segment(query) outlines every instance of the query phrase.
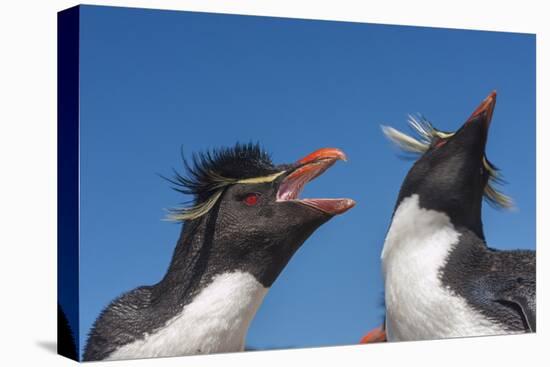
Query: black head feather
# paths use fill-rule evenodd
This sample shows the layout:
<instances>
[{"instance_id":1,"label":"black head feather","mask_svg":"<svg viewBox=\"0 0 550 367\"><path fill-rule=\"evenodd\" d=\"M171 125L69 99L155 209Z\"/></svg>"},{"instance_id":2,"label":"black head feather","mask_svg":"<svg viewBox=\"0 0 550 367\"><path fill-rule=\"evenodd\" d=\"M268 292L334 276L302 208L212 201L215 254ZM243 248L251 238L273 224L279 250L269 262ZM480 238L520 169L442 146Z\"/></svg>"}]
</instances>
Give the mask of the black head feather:
<instances>
[{"instance_id":1,"label":"black head feather","mask_svg":"<svg viewBox=\"0 0 550 367\"><path fill-rule=\"evenodd\" d=\"M173 184L176 191L189 195L193 195L194 199L193 206L171 210L171 218L178 220L192 219L201 216L209 210L221 195L224 188L243 180L272 175L281 171L282 167L274 166L269 154L258 144L249 143L245 144L238 143L233 147L227 147L215 149L209 151L193 154L191 163L182 156L187 175L183 176L176 171L174 179L167 179Z\"/></svg>"}]
</instances>

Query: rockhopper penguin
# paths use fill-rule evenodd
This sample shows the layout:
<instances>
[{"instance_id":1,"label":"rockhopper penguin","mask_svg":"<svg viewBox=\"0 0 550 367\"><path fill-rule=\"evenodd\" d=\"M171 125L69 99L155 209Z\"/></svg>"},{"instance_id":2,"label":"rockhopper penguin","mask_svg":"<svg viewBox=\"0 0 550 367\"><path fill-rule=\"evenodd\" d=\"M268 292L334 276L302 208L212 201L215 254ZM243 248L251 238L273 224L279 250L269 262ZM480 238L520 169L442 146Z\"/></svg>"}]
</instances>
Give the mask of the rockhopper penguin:
<instances>
[{"instance_id":1,"label":"rockhopper penguin","mask_svg":"<svg viewBox=\"0 0 550 367\"><path fill-rule=\"evenodd\" d=\"M180 192L194 195L193 205L172 211L172 219L185 222L168 269L163 279L155 285L139 287L120 296L101 312L90 333L84 354L84 360L122 359L242 351L249 325L268 290L295 252L316 229L335 215L343 213L355 205L352 199L298 199L305 184L320 175L338 160L347 159L342 151L334 148L320 149L293 164L274 165L269 156L258 145L248 144L235 146L193 156L193 164L185 163L188 173L187 178L177 174L172 182Z\"/></svg>"},{"instance_id":2,"label":"rockhopper penguin","mask_svg":"<svg viewBox=\"0 0 550 367\"><path fill-rule=\"evenodd\" d=\"M384 134L406 151L421 154L408 173L401 187L381 256L384 281L386 314L385 329L378 329L377 337L386 336L388 341L416 340L529 332L536 329L535 252L526 250L500 251L487 246L484 235L481 214L483 197L492 205L507 207L512 205L511 200L494 187L500 178L499 173L486 157L485 152L488 131L496 101L496 93L492 92L473 113L459 130L454 133L439 131L422 118L409 121L421 138L414 138L389 127L383 127Z\"/></svg>"}]
</instances>

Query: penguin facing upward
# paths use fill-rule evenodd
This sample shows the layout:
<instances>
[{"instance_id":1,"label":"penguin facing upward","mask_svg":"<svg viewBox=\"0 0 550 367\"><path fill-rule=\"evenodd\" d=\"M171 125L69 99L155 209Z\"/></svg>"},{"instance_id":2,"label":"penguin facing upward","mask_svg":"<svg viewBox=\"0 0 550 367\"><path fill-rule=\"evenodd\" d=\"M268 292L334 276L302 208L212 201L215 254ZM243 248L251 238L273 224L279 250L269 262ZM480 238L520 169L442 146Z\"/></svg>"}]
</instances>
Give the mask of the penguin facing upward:
<instances>
[{"instance_id":1,"label":"penguin facing upward","mask_svg":"<svg viewBox=\"0 0 550 367\"><path fill-rule=\"evenodd\" d=\"M490 124L496 101L496 92L492 92L471 115L460 129L452 133L438 130L425 120L411 119L411 126L420 136L419 140L389 127L383 127L384 134L405 151L421 154L408 173L401 187L381 255L383 276L385 285L385 328L378 329L377 342L382 335L389 341L416 340L528 332L536 330L535 252L526 250L502 251L491 248L486 244L481 215L483 198L494 206L511 207L512 201L494 187L500 180L499 172L486 156L485 149Z\"/></svg>"},{"instance_id":2,"label":"penguin facing upward","mask_svg":"<svg viewBox=\"0 0 550 367\"><path fill-rule=\"evenodd\" d=\"M319 176L338 160L346 160L345 154L340 150L332 148L320 149L292 164L274 165L268 154L257 145L239 145L194 156L194 165L186 164L188 177L177 175L172 182L180 192L194 195L194 205L172 211L172 218L184 222L181 234L168 269L162 280L151 286L143 286L123 294L102 311L90 332L84 354L84 360L122 359L242 351L249 325L268 290L295 252L316 229L334 216L345 212L356 204L350 199L302 199L298 197L305 184Z\"/></svg>"}]
</instances>

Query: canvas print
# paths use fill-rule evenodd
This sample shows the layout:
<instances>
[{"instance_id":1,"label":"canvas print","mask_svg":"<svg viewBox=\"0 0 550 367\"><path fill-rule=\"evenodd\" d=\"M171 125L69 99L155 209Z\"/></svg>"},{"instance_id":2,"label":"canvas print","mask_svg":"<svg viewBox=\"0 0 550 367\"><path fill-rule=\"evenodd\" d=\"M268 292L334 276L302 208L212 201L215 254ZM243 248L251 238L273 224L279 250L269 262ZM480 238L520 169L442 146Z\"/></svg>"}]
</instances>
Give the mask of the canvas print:
<instances>
[{"instance_id":1,"label":"canvas print","mask_svg":"<svg viewBox=\"0 0 550 367\"><path fill-rule=\"evenodd\" d=\"M96 6L77 6L58 13L58 353L82 362L358 344L358 348L375 348L375 343L514 334L536 332L535 35L527 34Z\"/></svg>"}]
</instances>

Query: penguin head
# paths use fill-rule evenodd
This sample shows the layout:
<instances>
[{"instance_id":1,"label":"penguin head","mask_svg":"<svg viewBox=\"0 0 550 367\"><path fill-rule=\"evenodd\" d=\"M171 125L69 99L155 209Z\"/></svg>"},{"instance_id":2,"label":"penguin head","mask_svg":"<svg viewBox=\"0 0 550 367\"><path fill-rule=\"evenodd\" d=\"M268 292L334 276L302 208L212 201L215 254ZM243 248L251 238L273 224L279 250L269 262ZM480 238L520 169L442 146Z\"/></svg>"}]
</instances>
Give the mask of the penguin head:
<instances>
[{"instance_id":1,"label":"penguin head","mask_svg":"<svg viewBox=\"0 0 550 367\"><path fill-rule=\"evenodd\" d=\"M489 129L496 101L496 92L493 91L474 111L462 126L456 132L446 132L438 130L424 119L411 119L410 124L421 137L416 139L388 127L383 128L386 135L406 151L421 154L408 173L402 185L397 203L409 196L418 194L421 206L426 209L436 210L447 214L455 225L465 226L483 237L481 221L481 210L483 198L496 207L512 207L512 200L494 188L494 184L501 181L500 174L496 167L488 160L485 151Z\"/></svg>"},{"instance_id":2,"label":"penguin head","mask_svg":"<svg viewBox=\"0 0 550 367\"><path fill-rule=\"evenodd\" d=\"M319 176L337 161L347 159L341 150L333 148L320 149L293 163L277 165L273 164L268 154L257 144L238 144L233 147L220 149L194 156L192 165L184 160L188 173L186 177L177 174L173 182L177 191L195 196L192 205L172 211L171 219L185 222L184 230L189 225L195 229L193 234L205 237L202 251L206 251L210 263L226 271L237 270L249 272L267 288L271 285L295 252L316 229L336 215L343 213L355 205L352 199L300 199L299 195L306 183Z\"/></svg>"}]
</instances>

